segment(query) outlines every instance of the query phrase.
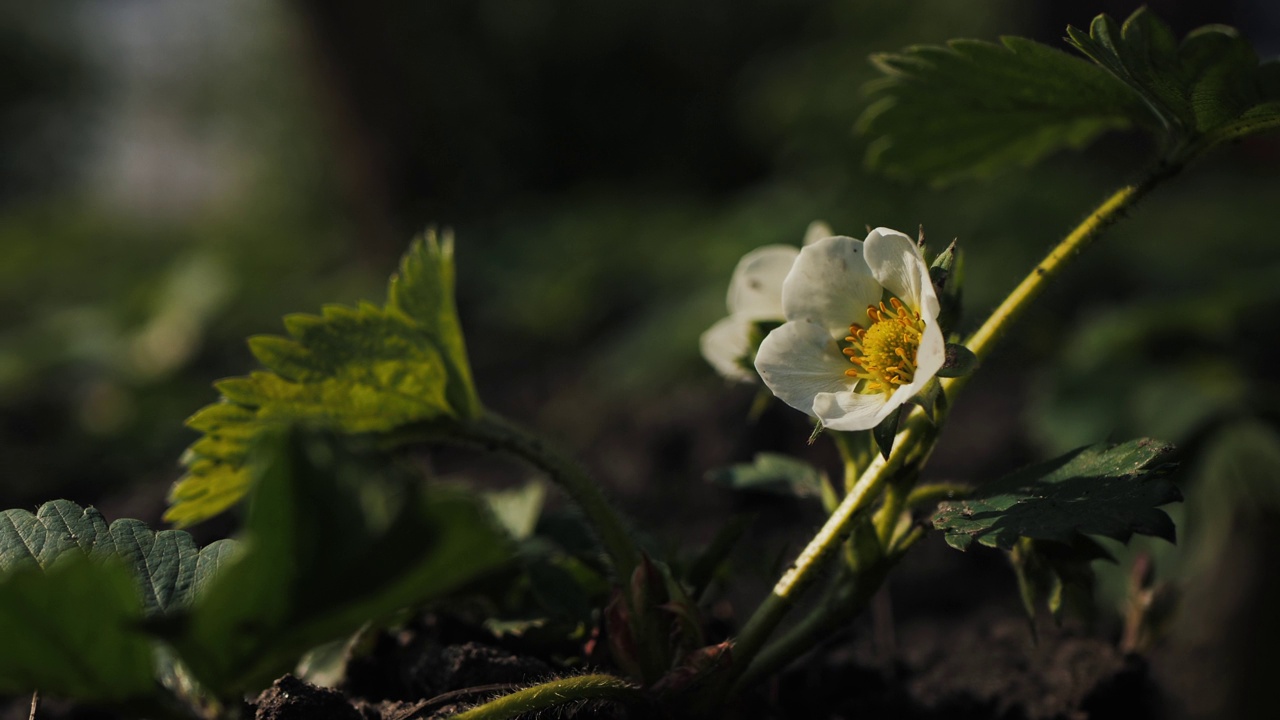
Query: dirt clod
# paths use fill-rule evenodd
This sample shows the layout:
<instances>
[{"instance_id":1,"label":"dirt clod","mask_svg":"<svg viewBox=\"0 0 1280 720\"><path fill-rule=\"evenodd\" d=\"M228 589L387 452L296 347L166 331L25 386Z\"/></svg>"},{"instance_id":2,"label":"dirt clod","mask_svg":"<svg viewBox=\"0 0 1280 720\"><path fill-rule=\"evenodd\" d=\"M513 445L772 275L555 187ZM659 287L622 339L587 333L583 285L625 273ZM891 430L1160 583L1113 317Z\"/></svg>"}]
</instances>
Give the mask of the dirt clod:
<instances>
[{"instance_id":1,"label":"dirt clod","mask_svg":"<svg viewBox=\"0 0 1280 720\"><path fill-rule=\"evenodd\" d=\"M334 690L314 686L291 675L287 675L279 679L259 695L256 702L256 720L364 720L361 714L351 706L344 695Z\"/></svg>"}]
</instances>

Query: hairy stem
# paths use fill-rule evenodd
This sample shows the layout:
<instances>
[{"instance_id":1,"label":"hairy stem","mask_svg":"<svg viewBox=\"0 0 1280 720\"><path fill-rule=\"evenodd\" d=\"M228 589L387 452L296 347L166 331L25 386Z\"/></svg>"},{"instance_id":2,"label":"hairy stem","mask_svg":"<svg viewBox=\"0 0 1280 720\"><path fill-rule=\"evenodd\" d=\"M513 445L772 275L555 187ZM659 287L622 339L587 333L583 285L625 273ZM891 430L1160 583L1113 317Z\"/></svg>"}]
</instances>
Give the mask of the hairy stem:
<instances>
[{"instance_id":1,"label":"hairy stem","mask_svg":"<svg viewBox=\"0 0 1280 720\"><path fill-rule=\"evenodd\" d=\"M887 480L899 469L918 443L929 440L935 429L920 413L916 413L899 435L888 460L877 454L827 521L778 582L771 593L753 614L734 643L734 667L741 673L749 664L795 601L814 578L826 559L837 550L844 538L848 536L858 515L874 503Z\"/></svg>"},{"instance_id":2,"label":"hairy stem","mask_svg":"<svg viewBox=\"0 0 1280 720\"><path fill-rule=\"evenodd\" d=\"M619 678L604 674L596 674L560 679L538 685L506 695L452 717L452 720L503 720L561 705L586 700L612 700L625 703L645 702L645 697L637 687Z\"/></svg>"},{"instance_id":3,"label":"hairy stem","mask_svg":"<svg viewBox=\"0 0 1280 720\"><path fill-rule=\"evenodd\" d=\"M452 435L441 438L468 441L518 457L548 474L552 480L566 491L579 507L598 537L604 550L612 562L620 582L628 582L639 561L639 552L632 539L626 524L605 498L599 487L577 462L556 451L538 437L493 413L488 412L477 421L462 424Z\"/></svg>"},{"instance_id":4,"label":"hairy stem","mask_svg":"<svg viewBox=\"0 0 1280 720\"><path fill-rule=\"evenodd\" d=\"M1182 165L1160 164L1141 181L1120 188L1109 197L1057 245L1007 297L965 344L981 360L988 356L993 348L1025 311L1032 301L1042 293L1048 282L1059 275L1082 250L1088 246L1106 229L1119 220L1142 198L1157 186L1180 171ZM964 378L954 378L949 386L961 385Z\"/></svg>"},{"instance_id":5,"label":"hairy stem","mask_svg":"<svg viewBox=\"0 0 1280 720\"><path fill-rule=\"evenodd\" d=\"M737 680L734 691L748 687L783 668L841 629L859 615L880 587L890 571L914 542L923 536L923 532L910 534L883 555L870 567L856 573L842 572L817 607L774 641L763 648L750 665Z\"/></svg>"}]
</instances>

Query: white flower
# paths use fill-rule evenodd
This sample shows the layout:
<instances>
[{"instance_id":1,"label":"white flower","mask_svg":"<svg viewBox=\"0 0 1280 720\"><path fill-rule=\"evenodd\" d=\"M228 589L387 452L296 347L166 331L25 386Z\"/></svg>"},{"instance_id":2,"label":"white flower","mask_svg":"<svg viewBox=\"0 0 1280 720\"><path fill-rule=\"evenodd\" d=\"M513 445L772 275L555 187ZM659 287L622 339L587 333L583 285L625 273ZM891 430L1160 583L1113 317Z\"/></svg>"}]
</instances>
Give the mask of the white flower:
<instances>
[{"instance_id":1,"label":"white flower","mask_svg":"<svg viewBox=\"0 0 1280 720\"><path fill-rule=\"evenodd\" d=\"M794 246L778 244L760 247L748 253L739 261L732 275L727 297L728 316L718 321L700 336L700 346L703 357L724 377L743 382L755 382L756 376L749 368L753 329L758 323L782 323L785 319L782 301L782 285L800 251ZM804 240L806 245L831 235L831 229L824 223L816 221L809 225Z\"/></svg>"},{"instance_id":2,"label":"white flower","mask_svg":"<svg viewBox=\"0 0 1280 720\"><path fill-rule=\"evenodd\" d=\"M937 323L940 306L926 265L915 243L902 233L879 227L861 241L846 237L829 237L802 249L782 285L782 308L786 322L766 336L757 353L755 367L770 390L787 404L816 417L829 429L847 431L871 429L922 389L945 362L945 342Z\"/></svg>"}]
</instances>

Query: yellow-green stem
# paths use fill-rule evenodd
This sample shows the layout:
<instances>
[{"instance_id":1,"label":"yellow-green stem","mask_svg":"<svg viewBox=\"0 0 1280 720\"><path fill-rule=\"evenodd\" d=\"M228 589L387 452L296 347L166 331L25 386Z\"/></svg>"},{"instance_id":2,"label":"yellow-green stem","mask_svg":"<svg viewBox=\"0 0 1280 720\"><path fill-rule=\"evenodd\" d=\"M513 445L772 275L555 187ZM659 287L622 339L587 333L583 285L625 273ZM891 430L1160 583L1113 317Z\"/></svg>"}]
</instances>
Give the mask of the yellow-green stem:
<instances>
[{"instance_id":1,"label":"yellow-green stem","mask_svg":"<svg viewBox=\"0 0 1280 720\"><path fill-rule=\"evenodd\" d=\"M744 670L806 586L813 580L826 558L840 546L841 542L849 533L857 516L875 501L888 478L898 469L917 443L933 432L933 426L917 412L900 433L888 460L877 454L827 521L778 582L771 593L753 614L734 643L733 655L735 671L739 673Z\"/></svg>"},{"instance_id":2,"label":"yellow-green stem","mask_svg":"<svg viewBox=\"0 0 1280 720\"><path fill-rule=\"evenodd\" d=\"M450 720L506 720L537 711L583 700L612 700L627 703L644 702L644 696L635 686L619 678L609 675L597 674L566 678L541 684L503 696L465 712L452 716Z\"/></svg>"},{"instance_id":3,"label":"yellow-green stem","mask_svg":"<svg viewBox=\"0 0 1280 720\"><path fill-rule=\"evenodd\" d=\"M1077 255L1106 229L1120 219L1138 201L1164 180L1174 175L1181 169L1180 165L1162 164L1141 181L1121 188L1110 196L1048 254L1007 297L965 344L980 360L984 359L1035 298L1041 294L1049 281L1055 277L1068 265L1070 260ZM962 383L963 378L955 378L947 386L952 387Z\"/></svg>"}]
</instances>

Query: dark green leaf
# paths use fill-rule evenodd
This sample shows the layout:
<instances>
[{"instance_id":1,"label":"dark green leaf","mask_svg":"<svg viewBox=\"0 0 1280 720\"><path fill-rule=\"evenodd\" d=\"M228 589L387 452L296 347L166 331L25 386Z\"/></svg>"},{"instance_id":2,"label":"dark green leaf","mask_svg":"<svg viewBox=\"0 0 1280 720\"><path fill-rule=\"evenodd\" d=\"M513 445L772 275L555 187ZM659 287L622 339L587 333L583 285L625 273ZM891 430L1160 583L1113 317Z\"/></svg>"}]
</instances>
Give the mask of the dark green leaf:
<instances>
[{"instance_id":1,"label":"dark green leaf","mask_svg":"<svg viewBox=\"0 0 1280 720\"><path fill-rule=\"evenodd\" d=\"M940 403L945 408L945 396L940 383L936 377L930 379L920 391L907 402L918 405L924 412L930 423L934 421L935 413Z\"/></svg>"},{"instance_id":2,"label":"dark green leaf","mask_svg":"<svg viewBox=\"0 0 1280 720\"><path fill-rule=\"evenodd\" d=\"M166 613L188 605L221 565L233 554L236 545L231 541L219 541L199 550L188 533L175 530L153 531L140 521L128 519L115 520L109 527L101 514L93 507L83 508L71 501L59 500L44 504L34 514L18 509L0 512L0 572L28 565L48 569L67 553L85 553L97 560L119 558L132 569L147 615Z\"/></svg>"},{"instance_id":3,"label":"dark green leaf","mask_svg":"<svg viewBox=\"0 0 1280 720\"><path fill-rule=\"evenodd\" d=\"M247 466L255 475L242 557L219 573L193 609L188 622L173 643L195 677L221 695L259 688L290 669L307 649L348 635L370 620L384 617L400 608L440 598L512 557L512 547L478 498L445 489L426 490L377 455L360 454L337 438L277 430L264 434Z\"/></svg>"},{"instance_id":4,"label":"dark green leaf","mask_svg":"<svg viewBox=\"0 0 1280 720\"><path fill-rule=\"evenodd\" d=\"M1171 31L1146 8L1140 8L1120 26L1106 14L1095 18L1088 33L1068 27L1068 41L1131 88L1166 129L1166 141L1174 160L1187 159L1219 143L1280 127L1280 90L1274 82L1274 62L1260 66L1252 47L1232 28L1219 25L1200 27L1178 44Z\"/></svg>"},{"instance_id":5,"label":"dark green leaf","mask_svg":"<svg viewBox=\"0 0 1280 720\"><path fill-rule=\"evenodd\" d=\"M290 337L260 336L249 339L250 348L266 370L216 383L224 401L204 408L189 419L187 425L204 434L182 457L188 473L173 487L165 519L180 525L193 524L224 511L242 499L249 485L244 460L250 442L271 424L301 422L346 433L384 433L411 423L443 418L471 419L480 413L452 300L453 284L452 244L429 234L412 245L391 283L386 307L363 303L354 308L327 306L320 316L290 315L283 320Z\"/></svg>"},{"instance_id":6,"label":"dark green leaf","mask_svg":"<svg viewBox=\"0 0 1280 720\"><path fill-rule=\"evenodd\" d=\"M0 638L4 638L0 659L0 695L25 694L37 690L47 694L93 702L119 702L148 697L158 689L152 675L152 648L149 640L137 632L144 612L134 584L122 563L94 561L78 550L62 553L47 573L34 563L21 563L19 567L0 576Z\"/></svg>"},{"instance_id":7,"label":"dark green leaf","mask_svg":"<svg viewBox=\"0 0 1280 720\"><path fill-rule=\"evenodd\" d=\"M1165 477L1172 469L1173 447L1144 438L1117 445L1099 444L1080 449L1050 461L1032 466L982 486L965 499L941 503L932 520L935 528L945 531L947 542L958 549L966 549L975 538L980 544L1008 549L1021 537L1072 543L1078 534L1100 535L1125 541L1134 533L1158 536L1173 541L1174 525L1158 506L1182 499L1178 489Z\"/></svg>"},{"instance_id":8,"label":"dark green leaf","mask_svg":"<svg viewBox=\"0 0 1280 720\"><path fill-rule=\"evenodd\" d=\"M799 497L820 497L824 480L821 472L809 464L785 455L770 453L758 453L751 464L739 464L708 473L708 480L740 490L761 491L793 495Z\"/></svg>"},{"instance_id":9,"label":"dark green leaf","mask_svg":"<svg viewBox=\"0 0 1280 720\"><path fill-rule=\"evenodd\" d=\"M1082 147L1103 132L1127 127L1146 111L1126 87L1099 67L1055 49L1023 38L1007 37L999 44L973 40L954 40L946 46L916 46L898 53L873 56L873 62L888 76L868 87L873 102L857 124L872 140L867 152L868 165L894 175L931 179L940 184L968 177L988 176L1013 166L1028 166L1058 149Z\"/></svg>"}]
</instances>

